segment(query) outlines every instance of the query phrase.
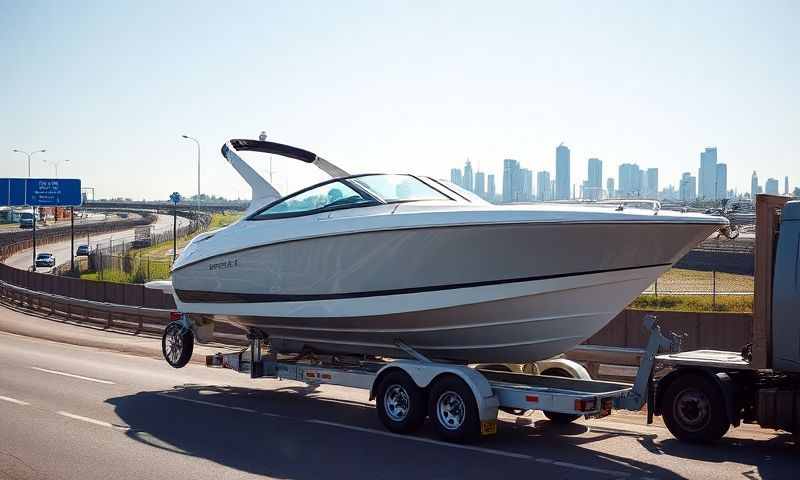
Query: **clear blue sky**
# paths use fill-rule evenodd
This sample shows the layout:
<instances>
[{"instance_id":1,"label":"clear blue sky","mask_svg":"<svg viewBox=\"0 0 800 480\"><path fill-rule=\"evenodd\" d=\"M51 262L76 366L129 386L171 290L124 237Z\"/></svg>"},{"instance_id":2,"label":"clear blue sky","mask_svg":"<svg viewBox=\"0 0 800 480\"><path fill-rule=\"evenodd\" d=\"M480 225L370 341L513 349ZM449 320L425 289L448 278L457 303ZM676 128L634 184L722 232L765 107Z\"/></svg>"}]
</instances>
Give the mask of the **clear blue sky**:
<instances>
[{"instance_id":1,"label":"clear blue sky","mask_svg":"<svg viewBox=\"0 0 800 480\"><path fill-rule=\"evenodd\" d=\"M249 190L218 153L225 138L253 138L266 129L271 139L308 148L351 171L406 171L443 177L469 157L479 169L500 175L504 158L517 158L525 168L555 170L555 147L562 141L572 149L573 184L586 179L586 158L597 157L604 161L604 177L615 176L623 161L660 169L660 185L676 184L681 171L698 172L700 150L709 145L718 146L720 161L728 164L729 186L746 191L754 168L762 179L789 175L792 186L800 184L799 2L462 2L193 2L37 2L0 0L0 106L0 176L25 176L25 158L10 149L48 148L33 164L34 175L49 176L53 171L39 159L71 159L72 165L60 168L60 175L80 177L101 196L164 198L175 189L187 195L196 189L195 145L179 137L184 132L202 141L203 192L247 198ZM321 177L275 162L279 188L297 188Z\"/></svg>"}]
</instances>

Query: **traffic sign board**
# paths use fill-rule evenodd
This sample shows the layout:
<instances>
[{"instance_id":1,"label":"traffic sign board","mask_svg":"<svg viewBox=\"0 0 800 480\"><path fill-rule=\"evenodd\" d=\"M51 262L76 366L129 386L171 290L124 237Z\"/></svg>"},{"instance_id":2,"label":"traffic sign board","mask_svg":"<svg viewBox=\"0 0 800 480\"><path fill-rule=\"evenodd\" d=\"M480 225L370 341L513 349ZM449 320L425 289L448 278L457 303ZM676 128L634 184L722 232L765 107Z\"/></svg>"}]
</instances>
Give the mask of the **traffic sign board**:
<instances>
[{"instance_id":1,"label":"traffic sign board","mask_svg":"<svg viewBox=\"0 0 800 480\"><path fill-rule=\"evenodd\" d=\"M8 178L0 180L0 206L77 206L82 203L81 188L81 181L77 179L29 179Z\"/></svg>"},{"instance_id":2,"label":"traffic sign board","mask_svg":"<svg viewBox=\"0 0 800 480\"><path fill-rule=\"evenodd\" d=\"M181 199L181 194L180 196L179 192L174 192L170 195L170 199L172 203L176 204L180 203Z\"/></svg>"}]
</instances>

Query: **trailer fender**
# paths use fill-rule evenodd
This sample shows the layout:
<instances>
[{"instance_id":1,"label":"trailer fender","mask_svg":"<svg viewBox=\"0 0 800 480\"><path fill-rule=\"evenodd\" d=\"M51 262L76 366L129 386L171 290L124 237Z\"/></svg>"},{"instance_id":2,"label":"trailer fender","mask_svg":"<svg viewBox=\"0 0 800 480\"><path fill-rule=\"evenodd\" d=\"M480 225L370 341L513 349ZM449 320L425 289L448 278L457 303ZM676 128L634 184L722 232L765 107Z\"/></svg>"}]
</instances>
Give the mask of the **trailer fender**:
<instances>
[{"instance_id":1,"label":"trailer fender","mask_svg":"<svg viewBox=\"0 0 800 480\"><path fill-rule=\"evenodd\" d=\"M738 427L742 421L736 406L736 388L735 384L728 374L724 372L710 370L702 368L687 368L678 368L657 381L655 400L654 415L662 415L663 399L663 394L668 388L670 384L682 375L691 373L700 374L713 380L715 384L719 387L725 402L725 410L729 421L734 427Z\"/></svg>"},{"instance_id":2,"label":"trailer fender","mask_svg":"<svg viewBox=\"0 0 800 480\"><path fill-rule=\"evenodd\" d=\"M466 383L473 393L477 405L480 421L496 421L499 405L499 401L492 390L487 379L477 371L467 366L429 363L425 363L411 360L397 360L379 370L370 388L370 400L375 400L377 387L383 379L385 375L392 371L399 370L408 374L418 387L425 389L439 377L445 375L455 375Z\"/></svg>"},{"instance_id":3,"label":"trailer fender","mask_svg":"<svg viewBox=\"0 0 800 480\"><path fill-rule=\"evenodd\" d=\"M547 375L546 371L557 369L568 373L571 378L585 380L592 380L590 374L583 365L571 360L563 358L556 358L535 362L535 364L541 374Z\"/></svg>"}]
</instances>

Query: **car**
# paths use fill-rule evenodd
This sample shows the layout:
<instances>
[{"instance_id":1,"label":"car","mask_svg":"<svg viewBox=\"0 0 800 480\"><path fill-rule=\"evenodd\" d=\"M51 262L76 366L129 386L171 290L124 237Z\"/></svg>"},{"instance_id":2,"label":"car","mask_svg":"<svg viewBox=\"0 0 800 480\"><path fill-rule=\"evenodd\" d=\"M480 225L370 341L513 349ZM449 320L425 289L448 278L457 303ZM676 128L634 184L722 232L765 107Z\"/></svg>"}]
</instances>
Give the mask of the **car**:
<instances>
[{"instance_id":1,"label":"car","mask_svg":"<svg viewBox=\"0 0 800 480\"><path fill-rule=\"evenodd\" d=\"M39 253L36 257L35 263L36 267L55 267L56 263L56 259L54 255L50 253Z\"/></svg>"},{"instance_id":2,"label":"car","mask_svg":"<svg viewBox=\"0 0 800 480\"><path fill-rule=\"evenodd\" d=\"M88 256L90 252L90 246L86 244L82 244L77 247L75 255L78 256Z\"/></svg>"}]
</instances>

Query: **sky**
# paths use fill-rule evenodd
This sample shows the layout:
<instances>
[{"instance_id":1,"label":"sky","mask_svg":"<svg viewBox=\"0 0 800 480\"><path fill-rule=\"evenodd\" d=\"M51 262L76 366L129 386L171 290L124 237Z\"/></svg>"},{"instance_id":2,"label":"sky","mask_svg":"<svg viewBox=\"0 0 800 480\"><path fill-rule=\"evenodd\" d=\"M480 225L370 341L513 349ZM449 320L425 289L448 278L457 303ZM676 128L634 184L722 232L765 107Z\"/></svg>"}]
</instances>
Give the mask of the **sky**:
<instances>
[{"instance_id":1,"label":"sky","mask_svg":"<svg viewBox=\"0 0 800 480\"><path fill-rule=\"evenodd\" d=\"M48 149L32 158L32 176L51 177L55 169L44 161L71 160L58 168L60 177L80 178L101 197L166 199L173 190L189 196L197 190L197 149L182 133L200 140L202 192L234 198L249 198L249 188L220 155L220 147L229 138L256 138L263 129L271 140L309 149L350 172L407 172L449 179L449 171L469 158L477 169L501 176L503 158L517 158L525 169L555 171L555 147L562 142L572 150L572 184L585 181L588 157L603 159L605 177L616 177L619 164L633 161L643 168L659 167L661 187L676 183L684 170L697 175L703 148L716 145L720 162L728 163L728 187L748 192L753 169L761 179L789 177L791 186L800 185L800 61L800 1L663 1L381 2L265 1L253 2L105 2L0 0L0 177L27 176L26 157L11 150ZM273 181L284 194L325 178L311 167L273 158ZM262 154L245 156L264 174L268 164Z\"/></svg>"}]
</instances>

